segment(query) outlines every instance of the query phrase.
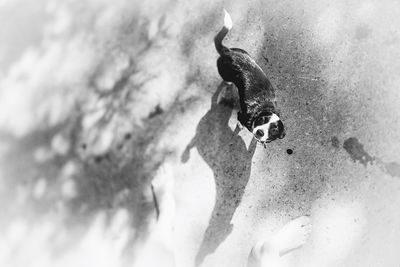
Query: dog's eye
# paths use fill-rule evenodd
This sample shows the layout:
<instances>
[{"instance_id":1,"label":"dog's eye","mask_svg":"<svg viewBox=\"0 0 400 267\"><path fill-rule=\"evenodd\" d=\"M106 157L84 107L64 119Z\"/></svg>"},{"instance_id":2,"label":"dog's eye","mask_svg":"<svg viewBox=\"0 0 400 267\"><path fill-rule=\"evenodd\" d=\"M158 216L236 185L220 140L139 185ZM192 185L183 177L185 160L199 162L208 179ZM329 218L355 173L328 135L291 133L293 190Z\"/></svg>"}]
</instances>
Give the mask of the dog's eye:
<instances>
[{"instance_id":1,"label":"dog's eye","mask_svg":"<svg viewBox=\"0 0 400 267\"><path fill-rule=\"evenodd\" d=\"M265 134L264 133L262 130L257 130L255 134L256 136L260 138L261 137Z\"/></svg>"}]
</instances>

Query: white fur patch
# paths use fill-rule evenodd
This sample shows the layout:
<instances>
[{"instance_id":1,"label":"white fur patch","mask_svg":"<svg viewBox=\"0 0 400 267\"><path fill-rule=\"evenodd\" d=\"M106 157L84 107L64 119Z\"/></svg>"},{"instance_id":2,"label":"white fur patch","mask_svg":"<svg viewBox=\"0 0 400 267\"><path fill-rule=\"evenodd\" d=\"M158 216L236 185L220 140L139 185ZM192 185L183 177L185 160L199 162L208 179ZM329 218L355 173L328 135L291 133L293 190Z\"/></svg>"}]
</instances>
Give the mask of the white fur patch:
<instances>
[{"instance_id":1,"label":"white fur patch","mask_svg":"<svg viewBox=\"0 0 400 267\"><path fill-rule=\"evenodd\" d=\"M269 123L278 122L280 119L277 115L273 113L270 119Z\"/></svg>"},{"instance_id":2,"label":"white fur patch","mask_svg":"<svg viewBox=\"0 0 400 267\"><path fill-rule=\"evenodd\" d=\"M226 27L229 31L232 28L233 24L230 14L224 9L224 27Z\"/></svg>"},{"instance_id":3,"label":"white fur patch","mask_svg":"<svg viewBox=\"0 0 400 267\"><path fill-rule=\"evenodd\" d=\"M269 138L269 128L271 123L274 123L279 121L280 119L276 114L272 114L268 123L263 124L258 126L253 129L253 135L256 136L255 134L257 131L258 130L262 130L264 133L264 135L260 138L255 137L259 140L259 141L264 142Z\"/></svg>"}]
</instances>

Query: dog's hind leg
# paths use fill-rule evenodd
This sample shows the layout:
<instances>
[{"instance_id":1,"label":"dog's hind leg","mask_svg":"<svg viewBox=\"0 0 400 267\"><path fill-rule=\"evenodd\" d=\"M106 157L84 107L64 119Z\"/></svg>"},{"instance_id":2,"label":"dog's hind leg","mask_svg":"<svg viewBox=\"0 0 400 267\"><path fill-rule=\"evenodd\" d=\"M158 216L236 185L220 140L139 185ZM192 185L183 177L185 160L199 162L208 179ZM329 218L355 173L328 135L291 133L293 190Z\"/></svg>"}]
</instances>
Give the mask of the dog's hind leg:
<instances>
[{"instance_id":1,"label":"dog's hind leg","mask_svg":"<svg viewBox=\"0 0 400 267\"><path fill-rule=\"evenodd\" d=\"M234 93L234 85L232 82L228 82L224 81L223 83L222 81L223 87L223 88L219 94L218 96L217 103L220 104L224 105L231 108L235 109L237 100L236 99Z\"/></svg>"},{"instance_id":2,"label":"dog's hind leg","mask_svg":"<svg viewBox=\"0 0 400 267\"><path fill-rule=\"evenodd\" d=\"M220 75L225 82L229 82L233 83L235 78L235 75L232 69L232 58L229 56L220 56L217 61L217 65L218 71Z\"/></svg>"}]
</instances>

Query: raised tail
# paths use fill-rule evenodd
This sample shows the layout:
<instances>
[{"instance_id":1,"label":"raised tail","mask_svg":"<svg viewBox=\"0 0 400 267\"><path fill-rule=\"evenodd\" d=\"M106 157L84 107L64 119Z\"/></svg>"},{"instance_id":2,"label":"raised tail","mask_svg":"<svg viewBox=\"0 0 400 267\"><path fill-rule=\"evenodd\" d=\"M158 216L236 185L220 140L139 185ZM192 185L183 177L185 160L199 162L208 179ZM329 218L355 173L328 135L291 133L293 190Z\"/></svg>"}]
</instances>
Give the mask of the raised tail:
<instances>
[{"instance_id":1,"label":"raised tail","mask_svg":"<svg viewBox=\"0 0 400 267\"><path fill-rule=\"evenodd\" d=\"M216 49L220 55L225 54L223 53L230 50L222 44L222 42L224 38L232 27L233 25L232 20L228 12L224 9L224 25L217 35L214 37L214 41Z\"/></svg>"}]
</instances>

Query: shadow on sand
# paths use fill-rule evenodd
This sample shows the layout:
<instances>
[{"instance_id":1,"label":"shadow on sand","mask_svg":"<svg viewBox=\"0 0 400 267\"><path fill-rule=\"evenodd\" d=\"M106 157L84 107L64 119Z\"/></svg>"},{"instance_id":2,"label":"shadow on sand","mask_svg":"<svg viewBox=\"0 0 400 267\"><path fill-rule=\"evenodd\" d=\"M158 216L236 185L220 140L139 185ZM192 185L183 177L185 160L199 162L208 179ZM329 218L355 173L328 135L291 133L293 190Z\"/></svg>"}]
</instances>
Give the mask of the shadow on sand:
<instances>
[{"instance_id":1,"label":"shadow on sand","mask_svg":"<svg viewBox=\"0 0 400 267\"><path fill-rule=\"evenodd\" d=\"M238 134L238 128L234 131L231 130L228 123L232 113L232 108L233 104L226 101L222 104L217 103L218 96L225 85L221 83L212 98L210 110L204 116L200 121L196 130L196 134L186 148L182 156L182 161L186 162L189 158L190 151L193 147L197 148L198 152L212 170L214 174L216 189L216 202L207 228L204 235L203 240L195 260L196 266L200 265L208 254L213 253L232 231L233 227L231 221L236 209L239 205L250 176L252 158L254 154L256 146L256 141L252 139L248 150L244 141Z\"/></svg>"}]
</instances>

